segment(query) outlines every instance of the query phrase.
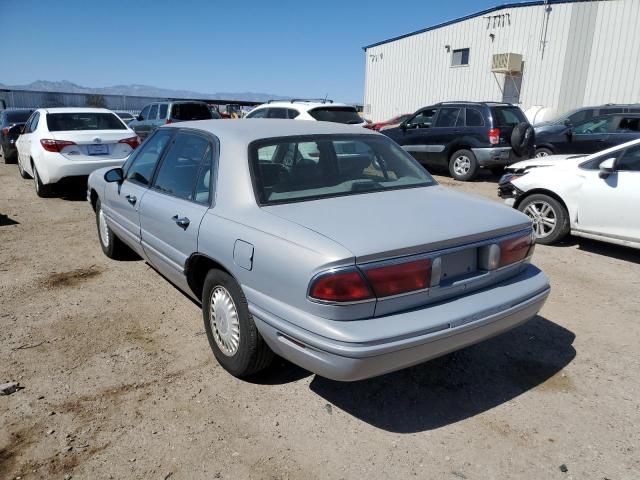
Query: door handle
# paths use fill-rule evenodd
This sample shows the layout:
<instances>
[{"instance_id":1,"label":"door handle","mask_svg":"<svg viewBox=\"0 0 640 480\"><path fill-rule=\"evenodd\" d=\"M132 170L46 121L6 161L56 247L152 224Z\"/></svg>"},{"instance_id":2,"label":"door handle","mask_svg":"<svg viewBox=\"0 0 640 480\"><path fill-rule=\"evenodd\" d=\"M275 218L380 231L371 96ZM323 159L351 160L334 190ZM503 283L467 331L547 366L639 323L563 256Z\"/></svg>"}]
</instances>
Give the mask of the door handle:
<instances>
[{"instance_id":1,"label":"door handle","mask_svg":"<svg viewBox=\"0 0 640 480\"><path fill-rule=\"evenodd\" d=\"M186 230L190 223L190 222L189 218L185 217L180 218L177 214L172 217L172 220L180 227L184 229L182 230Z\"/></svg>"},{"instance_id":2,"label":"door handle","mask_svg":"<svg viewBox=\"0 0 640 480\"><path fill-rule=\"evenodd\" d=\"M129 194L125 196L125 197L130 204L134 206L137 201L137 199L135 195Z\"/></svg>"}]
</instances>

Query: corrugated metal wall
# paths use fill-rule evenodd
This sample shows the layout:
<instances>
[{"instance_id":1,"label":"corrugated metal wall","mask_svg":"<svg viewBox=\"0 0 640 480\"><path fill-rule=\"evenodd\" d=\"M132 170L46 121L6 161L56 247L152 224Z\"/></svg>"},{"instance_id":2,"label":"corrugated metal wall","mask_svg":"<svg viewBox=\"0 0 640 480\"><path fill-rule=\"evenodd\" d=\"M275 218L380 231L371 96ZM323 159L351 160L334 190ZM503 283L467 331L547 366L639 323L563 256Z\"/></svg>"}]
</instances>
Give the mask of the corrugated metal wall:
<instances>
[{"instance_id":1,"label":"corrugated metal wall","mask_svg":"<svg viewBox=\"0 0 640 480\"><path fill-rule=\"evenodd\" d=\"M586 104L613 102L640 102L639 62L640 36L637 32L640 20L640 0L599 0L591 2L564 3L547 6L539 5L504 9L366 49L364 116L375 121L412 111L435 102L452 100L503 101L505 75L493 75L490 69L492 54L513 52L523 55L524 66L520 91L520 104L524 108L535 105L551 106L563 110ZM461 48L470 48L469 66L451 67L452 51Z\"/></svg>"}]
</instances>

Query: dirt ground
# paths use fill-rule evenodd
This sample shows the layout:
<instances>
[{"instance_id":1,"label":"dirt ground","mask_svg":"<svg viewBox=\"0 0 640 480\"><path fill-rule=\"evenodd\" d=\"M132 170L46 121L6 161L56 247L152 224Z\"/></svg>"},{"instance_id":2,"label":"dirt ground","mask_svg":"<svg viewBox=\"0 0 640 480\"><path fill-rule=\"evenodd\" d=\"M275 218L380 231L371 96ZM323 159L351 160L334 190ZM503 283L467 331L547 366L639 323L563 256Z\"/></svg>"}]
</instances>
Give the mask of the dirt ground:
<instances>
[{"instance_id":1,"label":"dirt ground","mask_svg":"<svg viewBox=\"0 0 640 480\"><path fill-rule=\"evenodd\" d=\"M550 276L554 291L539 317L502 336L413 368L370 380L348 384L328 381L282 361L253 382L235 380L216 364L208 345L199 308L142 261L115 262L106 258L99 248L93 212L81 195L68 198L38 199L31 181L21 180L15 165L0 166L0 230L0 383L18 380L24 389L0 399L0 478L175 479L359 479L363 478L488 479L581 479L638 480L640 470L640 251L574 239L555 247L538 246L533 260ZM488 176L468 185L437 177L446 185L497 200L495 178Z\"/></svg>"}]
</instances>

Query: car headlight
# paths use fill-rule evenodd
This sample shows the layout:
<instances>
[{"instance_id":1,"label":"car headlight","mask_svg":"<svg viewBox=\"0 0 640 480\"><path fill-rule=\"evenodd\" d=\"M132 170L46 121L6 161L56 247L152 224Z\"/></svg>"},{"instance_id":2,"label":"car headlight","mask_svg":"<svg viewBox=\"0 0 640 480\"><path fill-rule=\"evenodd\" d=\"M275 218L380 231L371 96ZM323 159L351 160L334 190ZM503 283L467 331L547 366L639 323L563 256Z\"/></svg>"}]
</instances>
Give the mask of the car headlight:
<instances>
[{"instance_id":1,"label":"car headlight","mask_svg":"<svg viewBox=\"0 0 640 480\"><path fill-rule=\"evenodd\" d=\"M505 185L512 182L517 179L522 177L528 173L527 171L523 171L525 172L513 173L507 173L502 176L499 181L499 185Z\"/></svg>"}]
</instances>

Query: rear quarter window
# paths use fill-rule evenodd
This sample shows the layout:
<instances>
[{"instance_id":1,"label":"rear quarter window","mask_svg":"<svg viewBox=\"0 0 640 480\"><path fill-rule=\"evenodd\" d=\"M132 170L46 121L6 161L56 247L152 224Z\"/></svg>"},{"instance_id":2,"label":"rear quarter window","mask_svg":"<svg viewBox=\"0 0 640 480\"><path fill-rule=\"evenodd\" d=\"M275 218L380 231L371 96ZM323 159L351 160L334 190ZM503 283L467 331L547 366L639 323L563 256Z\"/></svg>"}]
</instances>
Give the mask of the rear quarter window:
<instances>
[{"instance_id":1,"label":"rear quarter window","mask_svg":"<svg viewBox=\"0 0 640 480\"><path fill-rule=\"evenodd\" d=\"M491 107L492 117L493 117L494 127L512 127L522 122L529 123L521 109L517 107Z\"/></svg>"}]
</instances>

